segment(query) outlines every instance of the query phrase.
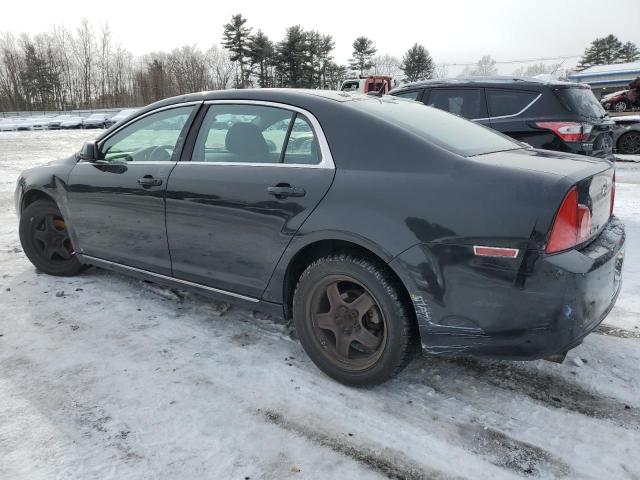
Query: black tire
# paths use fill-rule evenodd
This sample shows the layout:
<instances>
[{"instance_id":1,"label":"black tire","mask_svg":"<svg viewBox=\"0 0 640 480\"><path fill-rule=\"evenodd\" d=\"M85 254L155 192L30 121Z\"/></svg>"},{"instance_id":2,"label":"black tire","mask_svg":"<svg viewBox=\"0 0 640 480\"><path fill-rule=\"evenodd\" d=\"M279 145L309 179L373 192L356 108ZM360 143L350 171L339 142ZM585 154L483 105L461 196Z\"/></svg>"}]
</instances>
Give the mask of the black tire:
<instances>
[{"instance_id":1,"label":"black tire","mask_svg":"<svg viewBox=\"0 0 640 480\"><path fill-rule=\"evenodd\" d=\"M34 202L25 208L21 215L19 227L19 235L24 252L34 266L39 270L50 275L61 276L74 276L86 268L77 258L70 241L64 220L57 206L53 201L41 199Z\"/></svg>"},{"instance_id":2,"label":"black tire","mask_svg":"<svg viewBox=\"0 0 640 480\"><path fill-rule=\"evenodd\" d=\"M624 134L618 139L617 146L617 152L621 154L640 154L640 131L631 131Z\"/></svg>"},{"instance_id":3,"label":"black tire","mask_svg":"<svg viewBox=\"0 0 640 480\"><path fill-rule=\"evenodd\" d=\"M293 300L293 318L301 344L312 361L327 375L344 384L357 387L370 386L382 383L394 376L408 364L415 350L415 323L392 278L384 267L368 260L343 254L320 258L308 266L301 276L296 287ZM346 355L338 353L342 344L343 353L346 342ZM369 349L364 345L375 338ZM330 292L334 285L338 296ZM367 342L359 343L361 335ZM357 304L364 308L350 307ZM350 295L355 300L347 301ZM368 311L363 309L372 304ZM326 322L333 322L328 328Z\"/></svg>"}]
</instances>

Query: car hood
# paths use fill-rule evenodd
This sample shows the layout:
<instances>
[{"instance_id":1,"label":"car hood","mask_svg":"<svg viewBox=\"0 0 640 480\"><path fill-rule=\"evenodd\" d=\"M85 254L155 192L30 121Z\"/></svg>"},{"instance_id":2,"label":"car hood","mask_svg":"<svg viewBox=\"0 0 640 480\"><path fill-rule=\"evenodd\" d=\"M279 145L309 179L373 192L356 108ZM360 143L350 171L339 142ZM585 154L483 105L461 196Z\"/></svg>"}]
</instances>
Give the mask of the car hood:
<instances>
[{"instance_id":1,"label":"car hood","mask_svg":"<svg viewBox=\"0 0 640 480\"><path fill-rule=\"evenodd\" d=\"M524 170L559 177L568 177L573 180L580 180L588 176L597 174L610 168L614 165L606 160L572 154L553 151L528 148L480 155L471 158L475 161L485 164L511 169Z\"/></svg>"}]
</instances>

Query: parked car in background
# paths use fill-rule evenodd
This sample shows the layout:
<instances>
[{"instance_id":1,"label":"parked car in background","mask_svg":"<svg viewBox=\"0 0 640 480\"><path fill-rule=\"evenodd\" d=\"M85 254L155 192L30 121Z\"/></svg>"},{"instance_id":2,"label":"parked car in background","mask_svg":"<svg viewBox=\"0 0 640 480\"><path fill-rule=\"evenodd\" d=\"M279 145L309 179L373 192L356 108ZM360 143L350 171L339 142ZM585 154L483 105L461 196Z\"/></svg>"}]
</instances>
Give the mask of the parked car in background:
<instances>
[{"instance_id":1,"label":"parked car in background","mask_svg":"<svg viewBox=\"0 0 640 480\"><path fill-rule=\"evenodd\" d=\"M31 130L33 122L34 121L30 118L18 118L16 122L16 130L20 131L24 131Z\"/></svg>"},{"instance_id":2,"label":"parked car in background","mask_svg":"<svg viewBox=\"0 0 640 480\"><path fill-rule=\"evenodd\" d=\"M559 361L605 318L615 303L621 284L625 239L624 225L614 215L614 163L576 155L532 149L508 137L446 112L389 96L379 97L341 92L258 89L202 92L164 100L149 106L84 146L78 154L21 173L14 194L23 251L39 271L54 275L77 275L90 264L236 303L294 321L298 337L314 364L341 383L363 386L382 382L401 370L421 344L424 351L441 356L478 355L506 359L550 358Z\"/></svg>"},{"instance_id":3,"label":"parked car in background","mask_svg":"<svg viewBox=\"0 0 640 480\"><path fill-rule=\"evenodd\" d=\"M106 128L108 120L109 120L110 114L106 113L95 113L84 119L83 124L83 128Z\"/></svg>"},{"instance_id":4,"label":"parked car in background","mask_svg":"<svg viewBox=\"0 0 640 480\"><path fill-rule=\"evenodd\" d=\"M631 115L627 116L613 117L615 124L613 132L614 134L614 141L617 153L624 154L629 154L640 155L640 115Z\"/></svg>"},{"instance_id":5,"label":"parked car in background","mask_svg":"<svg viewBox=\"0 0 640 480\"><path fill-rule=\"evenodd\" d=\"M139 109L135 108L131 108L129 109L124 109L114 115L105 121L105 125L107 129L114 125L126 119L130 116L134 114Z\"/></svg>"},{"instance_id":6,"label":"parked car in background","mask_svg":"<svg viewBox=\"0 0 640 480\"><path fill-rule=\"evenodd\" d=\"M1 119L0 120L0 131L10 131L15 130L14 126L15 124L15 120L10 118L3 118Z\"/></svg>"},{"instance_id":7,"label":"parked car in background","mask_svg":"<svg viewBox=\"0 0 640 480\"><path fill-rule=\"evenodd\" d=\"M601 104L606 110L619 112L623 112L635 108L640 107L640 77L629 83L629 89L616 92L606 95L601 100Z\"/></svg>"},{"instance_id":8,"label":"parked car in background","mask_svg":"<svg viewBox=\"0 0 640 480\"><path fill-rule=\"evenodd\" d=\"M60 122L60 124L59 128L62 129L73 129L82 128L83 126L83 118L79 116L70 116L70 117Z\"/></svg>"},{"instance_id":9,"label":"parked car in background","mask_svg":"<svg viewBox=\"0 0 640 480\"><path fill-rule=\"evenodd\" d=\"M71 115L66 114L62 114L51 118L48 123L47 126L50 130L60 129L61 124L62 122L71 118Z\"/></svg>"},{"instance_id":10,"label":"parked car in background","mask_svg":"<svg viewBox=\"0 0 640 480\"><path fill-rule=\"evenodd\" d=\"M606 158L612 154L613 144L612 132L614 123L608 116L587 85L557 81L548 81L531 78L503 77L479 77L467 79L430 80L406 84L389 93L394 96L420 101L426 105L448 111L494 129L537 148L588 155Z\"/></svg>"},{"instance_id":11,"label":"parked car in background","mask_svg":"<svg viewBox=\"0 0 640 480\"><path fill-rule=\"evenodd\" d=\"M50 122L53 117L41 116L43 117L35 117L30 119L31 126L31 130L46 130L48 127L49 122Z\"/></svg>"}]
</instances>

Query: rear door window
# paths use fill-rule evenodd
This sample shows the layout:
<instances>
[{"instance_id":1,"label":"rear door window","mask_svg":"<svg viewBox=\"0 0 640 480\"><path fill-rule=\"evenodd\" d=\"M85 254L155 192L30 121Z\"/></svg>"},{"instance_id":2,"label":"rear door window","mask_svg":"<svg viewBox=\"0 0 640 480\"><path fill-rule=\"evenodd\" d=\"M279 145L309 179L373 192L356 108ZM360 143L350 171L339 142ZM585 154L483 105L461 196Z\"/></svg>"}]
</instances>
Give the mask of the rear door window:
<instances>
[{"instance_id":1,"label":"rear door window","mask_svg":"<svg viewBox=\"0 0 640 480\"><path fill-rule=\"evenodd\" d=\"M430 93L426 102L423 98L424 104L470 119L486 118L487 116L485 104L483 96L483 90L479 88L433 88Z\"/></svg>"},{"instance_id":2,"label":"rear door window","mask_svg":"<svg viewBox=\"0 0 640 480\"><path fill-rule=\"evenodd\" d=\"M507 116L513 116L522 112L537 99L540 93L526 91L506 89L486 89L489 116L493 118Z\"/></svg>"},{"instance_id":3,"label":"rear door window","mask_svg":"<svg viewBox=\"0 0 640 480\"><path fill-rule=\"evenodd\" d=\"M281 155L293 113L288 110L274 107L258 105L222 104L216 104L209 107L196 140L192 157L192 161L247 163L279 163Z\"/></svg>"}]
</instances>

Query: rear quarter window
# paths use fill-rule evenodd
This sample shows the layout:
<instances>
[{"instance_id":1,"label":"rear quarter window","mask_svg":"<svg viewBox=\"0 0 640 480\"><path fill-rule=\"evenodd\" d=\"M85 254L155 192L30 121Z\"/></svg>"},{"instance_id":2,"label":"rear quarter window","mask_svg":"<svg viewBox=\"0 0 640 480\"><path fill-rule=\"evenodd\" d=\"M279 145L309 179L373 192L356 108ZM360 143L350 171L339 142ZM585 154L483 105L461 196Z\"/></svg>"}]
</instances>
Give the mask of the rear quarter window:
<instances>
[{"instance_id":1,"label":"rear quarter window","mask_svg":"<svg viewBox=\"0 0 640 480\"><path fill-rule=\"evenodd\" d=\"M530 105L539 97L539 93L526 91L505 89L486 89L489 114L490 117L495 117L516 115L521 112Z\"/></svg>"}]
</instances>

